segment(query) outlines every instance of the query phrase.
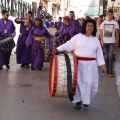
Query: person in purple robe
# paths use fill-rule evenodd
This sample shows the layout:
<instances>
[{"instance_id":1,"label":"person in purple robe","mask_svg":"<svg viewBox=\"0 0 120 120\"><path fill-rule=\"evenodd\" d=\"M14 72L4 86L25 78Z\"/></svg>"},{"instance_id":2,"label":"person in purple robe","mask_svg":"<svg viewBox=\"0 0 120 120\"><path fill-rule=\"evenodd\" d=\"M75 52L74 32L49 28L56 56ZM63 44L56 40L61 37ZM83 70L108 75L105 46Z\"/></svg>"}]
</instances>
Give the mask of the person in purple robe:
<instances>
[{"instance_id":1,"label":"person in purple robe","mask_svg":"<svg viewBox=\"0 0 120 120\"><path fill-rule=\"evenodd\" d=\"M62 22L62 17L59 17L59 18L58 22L55 22L55 27L58 31L59 30L63 23Z\"/></svg>"},{"instance_id":2,"label":"person in purple robe","mask_svg":"<svg viewBox=\"0 0 120 120\"><path fill-rule=\"evenodd\" d=\"M83 27L79 24L79 21L74 19L75 17L74 11L70 11L69 14L70 19L71 23L75 25L76 33L77 34L81 32L81 28Z\"/></svg>"},{"instance_id":3,"label":"person in purple robe","mask_svg":"<svg viewBox=\"0 0 120 120\"><path fill-rule=\"evenodd\" d=\"M14 37L15 35L15 28L14 24L12 20L8 19L9 17L9 12L7 10L3 10L2 13L2 19L0 19L0 37L5 36L10 36ZM10 58L12 50L6 51L2 51L0 48L0 70L4 69L3 68L3 65L7 65L5 66L9 69L10 68L9 64L10 62Z\"/></svg>"},{"instance_id":4,"label":"person in purple robe","mask_svg":"<svg viewBox=\"0 0 120 120\"><path fill-rule=\"evenodd\" d=\"M21 67L23 68L27 67L25 68L29 68L29 64L31 63L31 51L30 47L28 48L25 43L28 36L32 27L34 26L34 23L32 19L31 21L32 15L32 11L28 11L27 15L26 13L26 18L19 18L15 19L15 22L18 24L20 24L20 34L18 38L17 44L16 55L17 60L17 64L21 64Z\"/></svg>"},{"instance_id":5,"label":"person in purple robe","mask_svg":"<svg viewBox=\"0 0 120 120\"><path fill-rule=\"evenodd\" d=\"M49 16L49 27L54 27L54 21L52 16Z\"/></svg>"},{"instance_id":6,"label":"person in purple robe","mask_svg":"<svg viewBox=\"0 0 120 120\"><path fill-rule=\"evenodd\" d=\"M70 20L69 16L64 16L63 19L63 23L62 30L60 27L59 34L59 39L61 44L63 44L70 40L75 34L76 36L76 29L75 25L70 22Z\"/></svg>"},{"instance_id":7,"label":"person in purple robe","mask_svg":"<svg viewBox=\"0 0 120 120\"><path fill-rule=\"evenodd\" d=\"M82 17L83 18L79 18L80 27L81 26L82 26L84 21L86 20Z\"/></svg>"},{"instance_id":8,"label":"person in purple robe","mask_svg":"<svg viewBox=\"0 0 120 120\"><path fill-rule=\"evenodd\" d=\"M55 37L55 41L57 48L60 44L59 39L59 31L62 25L63 25L62 18L63 17L59 17L57 22L55 22L55 25L54 25L57 31L56 31L54 35Z\"/></svg>"},{"instance_id":9,"label":"person in purple robe","mask_svg":"<svg viewBox=\"0 0 120 120\"><path fill-rule=\"evenodd\" d=\"M35 21L35 25L31 30L29 35L26 41L26 45L27 47L32 46L32 51L31 62L32 60L31 65L31 69L33 70L37 69L42 70L43 66L43 50L44 52L43 47L45 38L43 37L49 38L53 38L53 34L52 36L43 25L42 19L38 18L36 18Z\"/></svg>"}]
</instances>

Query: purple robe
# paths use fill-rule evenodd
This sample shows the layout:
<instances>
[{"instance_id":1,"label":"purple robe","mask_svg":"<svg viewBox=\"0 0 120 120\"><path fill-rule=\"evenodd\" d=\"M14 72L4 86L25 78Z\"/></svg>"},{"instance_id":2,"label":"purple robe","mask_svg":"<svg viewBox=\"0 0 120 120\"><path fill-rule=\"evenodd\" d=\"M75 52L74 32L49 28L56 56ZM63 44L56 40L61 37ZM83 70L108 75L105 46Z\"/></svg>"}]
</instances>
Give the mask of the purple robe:
<instances>
[{"instance_id":1,"label":"purple robe","mask_svg":"<svg viewBox=\"0 0 120 120\"><path fill-rule=\"evenodd\" d=\"M25 46L27 45L25 43L28 36L30 32L30 29L33 27L34 23L31 19L30 22L30 27L24 26L24 22L19 23L21 24L20 27L20 34L18 38L17 44L16 55L17 60L17 64L30 64L31 62L31 50L29 46L29 48ZM25 18L21 18L21 20L25 20Z\"/></svg>"},{"instance_id":2,"label":"purple robe","mask_svg":"<svg viewBox=\"0 0 120 120\"><path fill-rule=\"evenodd\" d=\"M42 69L43 67L43 49L41 43L42 45L41 41L38 41L34 40L35 35L36 36L49 38L53 38L53 35L50 34L45 27L41 28L37 27L33 27L31 30L31 31L26 41L26 44L31 45L32 45L32 52L31 61L32 61L31 65L33 69L38 68L38 69Z\"/></svg>"},{"instance_id":3,"label":"purple robe","mask_svg":"<svg viewBox=\"0 0 120 120\"><path fill-rule=\"evenodd\" d=\"M12 36L13 33L15 33L15 27L13 23L13 21L8 19L6 22L6 25L3 19L0 19L0 36L6 35L7 36ZM9 63L11 52L13 50L6 51L2 51L0 48L0 67L2 67L4 65L8 65Z\"/></svg>"},{"instance_id":4,"label":"purple robe","mask_svg":"<svg viewBox=\"0 0 120 120\"><path fill-rule=\"evenodd\" d=\"M58 31L59 30L63 23L61 22L55 22L55 27Z\"/></svg>"},{"instance_id":5,"label":"purple robe","mask_svg":"<svg viewBox=\"0 0 120 120\"><path fill-rule=\"evenodd\" d=\"M81 25L80 25L78 20L73 19L72 18L71 23L75 25L76 33L77 34L81 32Z\"/></svg>"},{"instance_id":6,"label":"purple robe","mask_svg":"<svg viewBox=\"0 0 120 120\"><path fill-rule=\"evenodd\" d=\"M68 33L69 34L71 38L72 37L77 34L76 33L75 25L71 23L67 26L63 25L61 30L61 28L60 27L59 34L59 39L61 43L62 44L66 42L65 37Z\"/></svg>"},{"instance_id":7,"label":"purple robe","mask_svg":"<svg viewBox=\"0 0 120 120\"><path fill-rule=\"evenodd\" d=\"M54 22L55 21L51 20L49 22L49 27L53 27L54 26Z\"/></svg>"},{"instance_id":8,"label":"purple robe","mask_svg":"<svg viewBox=\"0 0 120 120\"><path fill-rule=\"evenodd\" d=\"M83 23L82 21L79 21L80 26L82 27Z\"/></svg>"}]
</instances>

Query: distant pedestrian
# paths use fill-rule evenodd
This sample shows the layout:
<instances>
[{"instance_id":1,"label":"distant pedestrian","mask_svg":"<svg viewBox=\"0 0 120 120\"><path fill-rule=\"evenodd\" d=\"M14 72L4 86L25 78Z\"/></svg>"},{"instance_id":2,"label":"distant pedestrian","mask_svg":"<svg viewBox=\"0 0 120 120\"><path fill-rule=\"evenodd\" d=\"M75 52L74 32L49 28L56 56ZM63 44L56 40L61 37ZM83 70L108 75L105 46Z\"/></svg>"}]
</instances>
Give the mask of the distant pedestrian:
<instances>
[{"instance_id":1,"label":"distant pedestrian","mask_svg":"<svg viewBox=\"0 0 120 120\"><path fill-rule=\"evenodd\" d=\"M2 13L2 18L0 20L0 37L6 36L10 36L14 37L16 33L15 34L15 29L16 29L12 20L9 19L9 12L7 10L3 10ZM3 52L0 48L0 70L4 69L3 68L3 65L7 65L5 66L9 69L10 68L9 63L10 65L10 58L12 50L4 51Z\"/></svg>"},{"instance_id":2,"label":"distant pedestrian","mask_svg":"<svg viewBox=\"0 0 120 120\"><path fill-rule=\"evenodd\" d=\"M49 24L50 26L48 27L54 27L54 21L52 16L50 16L49 19Z\"/></svg>"},{"instance_id":3,"label":"distant pedestrian","mask_svg":"<svg viewBox=\"0 0 120 120\"><path fill-rule=\"evenodd\" d=\"M83 18L79 18L79 21L81 28L85 19L82 17Z\"/></svg>"},{"instance_id":4,"label":"distant pedestrian","mask_svg":"<svg viewBox=\"0 0 120 120\"><path fill-rule=\"evenodd\" d=\"M53 37L47 30L43 25L42 19L38 18L36 18L35 21L35 25L31 30L29 35L26 41L26 45L29 49L30 46L32 46L32 50L31 61L31 69L33 70L37 69L42 70L43 66L43 53L44 55L43 51L44 52L43 48L45 44L44 41L45 43L45 37L48 38L53 38Z\"/></svg>"},{"instance_id":5,"label":"distant pedestrian","mask_svg":"<svg viewBox=\"0 0 120 120\"><path fill-rule=\"evenodd\" d=\"M102 15L100 15L97 20L97 31L96 36L99 40L100 38L100 27L103 21L103 19Z\"/></svg>"},{"instance_id":6,"label":"distant pedestrian","mask_svg":"<svg viewBox=\"0 0 120 120\"><path fill-rule=\"evenodd\" d=\"M58 21L56 22L55 23L55 27L58 31L59 30L63 23L62 21L62 17L59 17Z\"/></svg>"},{"instance_id":7,"label":"distant pedestrian","mask_svg":"<svg viewBox=\"0 0 120 120\"><path fill-rule=\"evenodd\" d=\"M29 64L31 63L31 51L30 47L28 48L27 48L25 43L28 36L30 32L30 31L34 24L33 20L31 20L32 16L32 11L28 11L25 18L19 18L15 19L15 22L18 24L20 24L20 34L18 38L17 44L16 55L17 60L17 64L21 64L21 67L23 68L27 67L25 68L29 68Z\"/></svg>"},{"instance_id":8,"label":"distant pedestrian","mask_svg":"<svg viewBox=\"0 0 120 120\"><path fill-rule=\"evenodd\" d=\"M76 32L75 30L76 34L77 34L81 32L81 25L80 25L78 20L75 20L75 15L74 11L70 11L69 14L69 16L71 23L75 25L75 28Z\"/></svg>"},{"instance_id":9,"label":"distant pedestrian","mask_svg":"<svg viewBox=\"0 0 120 120\"><path fill-rule=\"evenodd\" d=\"M43 21L43 25L45 28L49 28L50 26L49 21L50 17L48 16L46 16L44 23Z\"/></svg>"},{"instance_id":10,"label":"distant pedestrian","mask_svg":"<svg viewBox=\"0 0 120 120\"><path fill-rule=\"evenodd\" d=\"M69 17L70 16L64 16L63 19L63 23L62 30L60 27L59 34L59 39L61 44L63 44L70 40L75 34L76 36L76 28L75 24L72 23Z\"/></svg>"},{"instance_id":11,"label":"distant pedestrian","mask_svg":"<svg viewBox=\"0 0 120 120\"><path fill-rule=\"evenodd\" d=\"M118 32L119 26L117 22L113 20L113 10L109 9L111 10L108 10L107 15L108 19L103 22L100 27L100 38L102 47L104 47L105 56L105 60L107 68L107 73L108 73L110 77L111 77L115 76L113 74L113 52L116 44L116 49L119 45L119 30Z\"/></svg>"},{"instance_id":12,"label":"distant pedestrian","mask_svg":"<svg viewBox=\"0 0 120 120\"><path fill-rule=\"evenodd\" d=\"M59 17L58 21L56 22L55 23L55 27L57 31L56 31L54 35L55 37L56 46L58 47L60 45L59 36L59 31L62 25L63 25L62 18L63 17Z\"/></svg>"}]
</instances>

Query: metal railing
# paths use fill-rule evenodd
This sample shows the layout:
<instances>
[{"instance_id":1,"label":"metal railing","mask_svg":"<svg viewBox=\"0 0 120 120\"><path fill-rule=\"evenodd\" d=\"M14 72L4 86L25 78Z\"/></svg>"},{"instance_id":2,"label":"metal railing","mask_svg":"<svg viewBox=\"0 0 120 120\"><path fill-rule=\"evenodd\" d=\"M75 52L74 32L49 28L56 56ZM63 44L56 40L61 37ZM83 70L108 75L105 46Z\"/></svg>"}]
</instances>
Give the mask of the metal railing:
<instances>
[{"instance_id":1,"label":"metal railing","mask_svg":"<svg viewBox=\"0 0 120 120\"><path fill-rule=\"evenodd\" d=\"M33 13L33 20L36 16L37 18L37 7L36 6L32 6L32 5L28 3L23 0L0 0L0 12L5 9L9 11L10 15L16 17L20 18L21 17L25 17L27 12L27 11L31 10Z\"/></svg>"}]
</instances>

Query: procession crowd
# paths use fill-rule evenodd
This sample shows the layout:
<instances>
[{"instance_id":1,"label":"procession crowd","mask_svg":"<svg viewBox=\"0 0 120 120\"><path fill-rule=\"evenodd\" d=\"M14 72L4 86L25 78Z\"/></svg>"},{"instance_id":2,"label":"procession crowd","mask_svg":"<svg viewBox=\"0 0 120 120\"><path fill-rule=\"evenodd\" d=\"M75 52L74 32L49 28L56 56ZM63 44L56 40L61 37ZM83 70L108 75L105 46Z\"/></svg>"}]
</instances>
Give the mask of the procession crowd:
<instances>
[{"instance_id":1,"label":"procession crowd","mask_svg":"<svg viewBox=\"0 0 120 120\"><path fill-rule=\"evenodd\" d=\"M113 77L113 54L115 46L119 48L119 27L120 21L114 21L114 14L112 10L108 10L107 15L107 19L104 19L102 15L95 19L93 19L88 16L75 20L74 15L75 17L74 11L70 11L69 16L59 17L58 22L54 22L51 16L46 17L45 21L39 18L32 19L32 12L30 11L26 14L26 18L16 18L15 21L18 24L20 24L20 34L17 41L16 58L17 63L23 68L29 68L31 63L31 69L34 70L38 69L41 70L43 69L43 65L44 59L46 54L49 55L46 57L50 58L51 54L63 51L70 51L74 52L78 59L78 78L76 92L74 98L73 103L77 103L75 108L78 110L81 109L81 103L83 103L85 107L88 107L90 103L90 100L94 97L97 92L98 86L98 70L97 66L101 66L102 72L106 73L111 77ZM10 13L6 10L2 10L2 17L0 20L0 36L10 36L14 37L16 33L14 24L12 20L8 19ZM9 70L10 66L10 62L9 62L12 49L8 51L2 51L0 48L0 70L2 70L4 64ZM57 31L52 35L48 32L48 28L56 28ZM56 49L54 49L54 41L56 44ZM105 54L105 60L104 62L103 50ZM45 48L48 48L47 54Z\"/></svg>"}]
</instances>

